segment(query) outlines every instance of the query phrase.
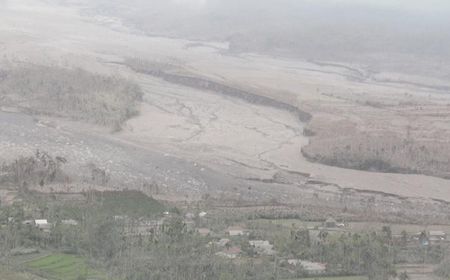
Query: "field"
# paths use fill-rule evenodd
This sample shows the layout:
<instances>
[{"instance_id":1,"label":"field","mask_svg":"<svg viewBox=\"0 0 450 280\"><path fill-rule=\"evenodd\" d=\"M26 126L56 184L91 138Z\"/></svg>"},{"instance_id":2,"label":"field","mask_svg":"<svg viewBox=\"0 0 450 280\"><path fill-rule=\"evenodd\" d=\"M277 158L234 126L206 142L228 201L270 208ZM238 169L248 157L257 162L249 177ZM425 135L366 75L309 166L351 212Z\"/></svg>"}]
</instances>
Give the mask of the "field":
<instances>
[{"instance_id":1,"label":"field","mask_svg":"<svg viewBox=\"0 0 450 280\"><path fill-rule=\"evenodd\" d=\"M42 278L30 274L25 272L19 272L13 271L6 267L0 265L1 277L2 280L41 280Z\"/></svg>"},{"instance_id":2,"label":"field","mask_svg":"<svg viewBox=\"0 0 450 280\"><path fill-rule=\"evenodd\" d=\"M58 217L62 219L69 219L82 220L86 211L91 211L99 214L103 216L127 216L132 218L160 216L166 210L166 206L162 203L148 196L141 192L135 191L107 191L103 192L99 192L80 194L73 196L69 194L59 196L60 200L50 195L44 194L29 194L23 197L24 201L28 204L30 208L35 210L42 209L43 205L56 208Z\"/></svg>"},{"instance_id":3,"label":"field","mask_svg":"<svg viewBox=\"0 0 450 280\"><path fill-rule=\"evenodd\" d=\"M142 193L137 191L124 191L122 192L108 192L98 193L95 195L100 205L101 205L99 211L103 212L109 215L127 215L131 217L147 217L151 216L160 215L165 211L165 206L158 201L154 199L149 197Z\"/></svg>"},{"instance_id":4,"label":"field","mask_svg":"<svg viewBox=\"0 0 450 280\"><path fill-rule=\"evenodd\" d=\"M57 280L77 280L81 279L104 280L109 279L102 272L95 270L88 266L85 259L81 257L63 254L54 254L49 256L30 261L26 265L32 272L47 278Z\"/></svg>"},{"instance_id":5,"label":"field","mask_svg":"<svg viewBox=\"0 0 450 280\"><path fill-rule=\"evenodd\" d=\"M288 279L291 280L329 280L366 280L369 278L362 276L338 276L334 277L314 277L308 278L292 279Z\"/></svg>"}]
</instances>

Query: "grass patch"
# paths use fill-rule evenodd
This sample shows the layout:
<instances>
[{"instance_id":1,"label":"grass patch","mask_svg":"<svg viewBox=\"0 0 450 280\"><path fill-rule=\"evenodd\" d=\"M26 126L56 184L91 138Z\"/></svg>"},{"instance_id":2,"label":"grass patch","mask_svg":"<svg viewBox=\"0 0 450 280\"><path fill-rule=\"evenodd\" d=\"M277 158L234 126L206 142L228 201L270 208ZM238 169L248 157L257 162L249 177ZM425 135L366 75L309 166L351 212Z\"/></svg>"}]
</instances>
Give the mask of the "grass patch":
<instances>
[{"instance_id":1,"label":"grass patch","mask_svg":"<svg viewBox=\"0 0 450 280\"><path fill-rule=\"evenodd\" d=\"M104 280L108 279L105 273L103 273L88 266L87 261L82 257L73 255L61 254L55 254L36 259L25 264L33 273L46 278L58 280L69 280L92 279Z\"/></svg>"},{"instance_id":2,"label":"grass patch","mask_svg":"<svg viewBox=\"0 0 450 280\"><path fill-rule=\"evenodd\" d=\"M126 215L132 217L149 217L161 214L165 210L165 206L163 204L139 191L122 191L116 192L109 191L105 192L97 192L95 196L99 205L100 211L108 215Z\"/></svg>"},{"instance_id":3,"label":"grass patch","mask_svg":"<svg viewBox=\"0 0 450 280\"><path fill-rule=\"evenodd\" d=\"M43 209L49 209L47 218L52 221L59 219L73 219L81 221L87 213L95 213L103 217L120 216L128 216L134 218L144 217L148 218L152 218L156 216L160 216L163 212L168 210L164 204L139 191L107 191L105 192L99 192L85 193L80 195L80 200L68 201L58 200L50 195L44 195L33 193L28 194L24 199L26 204L35 211L40 211Z\"/></svg>"},{"instance_id":4,"label":"grass patch","mask_svg":"<svg viewBox=\"0 0 450 280\"><path fill-rule=\"evenodd\" d=\"M11 269L7 267L3 266L0 265L0 279L5 280L28 280L32 279L39 280L35 278L37 277L32 278L31 275L25 272L22 272L14 271Z\"/></svg>"},{"instance_id":5,"label":"grass patch","mask_svg":"<svg viewBox=\"0 0 450 280\"><path fill-rule=\"evenodd\" d=\"M313 277L307 278L289 279L290 280L368 280L368 277L364 276L338 276L334 277ZM289 280L287 279L286 279L284 280Z\"/></svg>"},{"instance_id":6,"label":"grass patch","mask_svg":"<svg viewBox=\"0 0 450 280\"><path fill-rule=\"evenodd\" d=\"M311 227L320 226L324 223L320 222L317 222L305 221L298 219L258 219L250 221L257 225L279 225L285 227L289 227L289 228L293 226L298 227Z\"/></svg>"}]
</instances>

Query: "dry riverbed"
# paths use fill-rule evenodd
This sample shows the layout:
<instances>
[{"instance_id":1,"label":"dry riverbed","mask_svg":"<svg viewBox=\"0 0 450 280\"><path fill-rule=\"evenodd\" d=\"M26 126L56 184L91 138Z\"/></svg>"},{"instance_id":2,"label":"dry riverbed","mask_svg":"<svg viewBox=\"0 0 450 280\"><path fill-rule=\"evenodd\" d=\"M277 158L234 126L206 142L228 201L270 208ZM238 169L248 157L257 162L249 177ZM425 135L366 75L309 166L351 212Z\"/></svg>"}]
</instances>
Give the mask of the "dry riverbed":
<instances>
[{"instance_id":1,"label":"dry riverbed","mask_svg":"<svg viewBox=\"0 0 450 280\"><path fill-rule=\"evenodd\" d=\"M101 128L59 119L26 116L20 113L0 113L0 155L4 161L40 149L69 158L68 169L79 175L91 162L107 170L115 180L114 188L145 188L147 182L160 184L161 188L156 195L182 200L199 198L206 193L231 198L244 197L249 200L266 201L275 198L280 201L295 203L321 192L325 201L339 195L344 189L362 191L383 197L387 194L402 197L450 200L450 181L432 176L383 173L354 170L312 163L302 156L301 151L311 140L303 134L304 125L311 125L316 131L334 125L339 132L339 125L345 126L349 122L361 125L369 123L372 130L392 129L391 123L406 127L401 111L390 111L391 124L378 117L378 112L366 103L382 99L397 105L405 99L404 91L409 91L407 98L419 102L426 99L428 104L448 104L450 98L439 90L412 84L401 85L386 81L385 76L378 75L376 80L355 66L343 67L339 65L290 60L250 54L234 56L224 54L227 44L213 43L199 46L184 40L147 37L126 28L114 28L97 18L81 16L76 8L62 8L38 1L16 0L5 7L2 12L0 53L12 63L28 62L69 67L80 67L93 72L124 77L138 83L144 91L144 100L140 105L140 115L128 121L121 132L113 134ZM130 57L173 64L189 73L291 105L312 114L312 123L305 124L291 111L282 108L257 104L209 90L177 84L157 77L136 72L120 63ZM446 115L433 124L433 131L449 131L448 120ZM443 134L438 134L435 139L443 139ZM334 120L331 124L325 123L326 119ZM431 118L421 119L426 124ZM42 120L50 120L50 126Z\"/></svg>"}]
</instances>

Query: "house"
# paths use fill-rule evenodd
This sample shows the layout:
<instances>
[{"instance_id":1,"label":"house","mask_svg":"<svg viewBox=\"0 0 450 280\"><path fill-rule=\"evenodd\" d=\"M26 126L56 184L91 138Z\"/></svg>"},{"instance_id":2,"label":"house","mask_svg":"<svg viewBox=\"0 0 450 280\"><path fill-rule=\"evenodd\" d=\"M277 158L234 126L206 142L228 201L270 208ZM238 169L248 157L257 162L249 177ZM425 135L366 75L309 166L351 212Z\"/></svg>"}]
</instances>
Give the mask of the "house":
<instances>
[{"instance_id":1,"label":"house","mask_svg":"<svg viewBox=\"0 0 450 280\"><path fill-rule=\"evenodd\" d=\"M290 259L287 261L289 265L294 266L301 266L308 274L309 275L322 275L326 273L326 264L308 261L304 260L296 259Z\"/></svg>"},{"instance_id":2,"label":"house","mask_svg":"<svg viewBox=\"0 0 450 280\"><path fill-rule=\"evenodd\" d=\"M63 220L62 219L61 224L66 225L73 226L77 226L78 224L79 223L75 220L71 219L66 219L68 220Z\"/></svg>"},{"instance_id":3,"label":"house","mask_svg":"<svg viewBox=\"0 0 450 280\"><path fill-rule=\"evenodd\" d=\"M48 223L47 219L36 219L34 222L35 226L41 230L42 231L46 232L50 232L52 227L53 226L49 223Z\"/></svg>"},{"instance_id":4,"label":"house","mask_svg":"<svg viewBox=\"0 0 450 280\"><path fill-rule=\"evenodd\" d=\"M34 222L37 227L44 226L48 225L49 224L47 220L48 219L36 219Z\"/></svg>"},{"instance_id":5,"label":"house","mask_svg":"<svg viewBox=\"0 0 450 280\"><path fill-rule=\"evenodd\" d=\"M125 215L117 215L113 216L113 219L116 221L125 221L129 220L129 217Z\"/></svg>"},{"instance_id":6,"label":"house","mask_svg":"<svg viewBox=\"0 0 450 280\"><path fill-rule=\"evenodd\" d=\"M195 214L191 213L186 213L185 218L189 220L191 220L195 219Z\"/></svg>"},{"instance_id":7,"label":"house","mask_svg":"<svg viewBox=\"0 0 450 280\"><path fill-rule=\"evenodd\" d=\"M231 259L235 259L236 258L240 255L241 251L242 250L238 247L232 247L227 249L226 249L217 253L216 254L216 255L227 258Z\"/></svg>"},{"instance_id":8,"label":"house","mask_svg":"<svg viewBox=\"0 0 450 280\"><path fill-rule=\"evenodd\" d=\"M254 247L255 251L259 254L264 255L274 255L275 253L273 246L269 241L261 240L253 240L249 241L250 246Z\"/></svg>"},{"instance_id":9,"label":"house","mask_svg":"<svg viewBox=\"0 0 450 280\"><path fill-rule=\"evenodd\" d=\"M197 230L200 235L205 237L211 234L211 230L206 228L200 228Z\"/></svg>"},{"instance_id":10,"label":"house","mask_svg":"<svg viewBox=\"0 0 450 280\"><path fill-rule=\"evenodd\" d=\"M245 229L239 226L232 226L227 229L226 232L229 236L239 236L248 235L248 231Z\"/></svg>"},{"instance_id":11,"label":"house","mask_svg":"<svg viewBox=\"0 0 450 280\"><path fill-rule=\"evenodd\" d=\"M446 233L443 231L429 231L429 241L432 242L436 242L445 241L446 239Z\"/></svg>"}]
</instances>

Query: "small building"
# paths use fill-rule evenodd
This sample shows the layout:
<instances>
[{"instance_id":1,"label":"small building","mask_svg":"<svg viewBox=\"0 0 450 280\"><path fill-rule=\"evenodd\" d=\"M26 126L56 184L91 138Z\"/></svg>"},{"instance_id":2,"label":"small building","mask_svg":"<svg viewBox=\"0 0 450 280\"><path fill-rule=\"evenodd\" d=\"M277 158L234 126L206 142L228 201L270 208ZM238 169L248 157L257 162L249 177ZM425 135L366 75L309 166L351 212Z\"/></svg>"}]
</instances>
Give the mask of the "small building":
<instances>
[{"instance_id":1,"label":"small building","mask_svg":"<svg viewBox=\"0 0 450 280\"><path fill-rule=\"evenodd\" d=\"M34 222L36 227L40 229L42 231L46 232L50 232L52 227L53 226L49 223L48 223L47 219L36 219Z\"/></svg>"},{"instance_id":2,"label":"small building","mask_svg":"<svg viewBox=\"0 0 450 280\"><path fill-rule=\"evenodd\" d=\"M274 255L275 253L273 246L269 241L263 240L252 240L248 243L253 247L254 247L256 252L261 255Z\"/></svg>"},{"instance_id":3,"label":"small building","mask_svg":"<svg viewBox=\"0 0 450 280\"><path fill-rule=\"evenodd\" d=\"M230 236L241 236L248 235L248 230L245 229L239 226L233 226L228 228L227 227L226 233Z\"/></svg>"},{"instance_id":4,"label":"small building","mask_svg":"<svg viewBox=\"0 0 450 280\"><path fill-rule=\"evenodd\" d=\"M186 219L191 220L195 219L195 214L191 213L186 213L185 216Z\"/></svg>"},{"instance_id":5,"label":"small building","mask_svg":"<svg viewBox=\"0 0 450 280\"><path fill-rule=\"evenodd\" d=\"M231 259L235 259L236 258L240 255L241 251L242 250L238 247L232 247L227 249L226 249L217 253L216 254L216 255L227 258Z\"/></svg>"},{"instance_id":6,"label":"small building","mask_svg":"<svg viewBox=\"0 0 450 280\"><path fill-rule=\"evenodd\" d=\"M116 221L128 221L129 219L130 218L126 215L117 215L113 216L113 219Z\"/></svg>"},{"instance_id":7,"label":"small building","mask_svg":"<svg viewBox=\"0 0 450 280\"><path fill-rule=\"evenodd\" d=\"M287 261L289 265L294 266L301 266L308 274L309 275L322 275L326 273L326 264L308 261L304 260L296 259L290 259Z\"/></svg>"},{"instance_id":8,"label":"small building","mask_svg":"<svg viewBox=\"0 0 450 280\"><path fill-rule=\"evenodd\" d=\"M207 213L208 212L201 212L197 215L201 218L202 218L206 217Z\"/></svg>"},{"instance_id":9,"label":"small building","mask_svg":"<svg viewBox=\"0 0 450 280\"><path fill-rule=\"evenodd\" d=\"M197 230L200 235L205 237L210 235L211 234L211 230L207 228L200 228Z\"/></svg>"},{"instance_id":10,"label":"small building","mask_svg":"<svg viewBox=\"0 0 450 280\"><path fill-rule=\"evenodd\" d=\"M429 231L429 238L428 238L430 242L436 242L445 241L446 239L446 233L443 231Z\"/></svg>"},{"instance_id":11,"label":"small building","mask_svg":"<svg viewBox=\"0 0 450 280\"><path fill-rule=\"evenodd\" d=\"M66 219L68 220L63 220L62 219L61 224L66 225L73 226L77 226L78 224L79 223L75 220L71 219Z\"/></svg>"},{"instance_id":12,"label":"small building","mask_svg":"<svg viewBox=\"0 0 450 280\"><path fill-rule=\"evenodd\" d=\"M47 220L48 219L37 219L34 221L36 226L38 227L47 225L49 224Z\"/></svg>"}]
</instances>

